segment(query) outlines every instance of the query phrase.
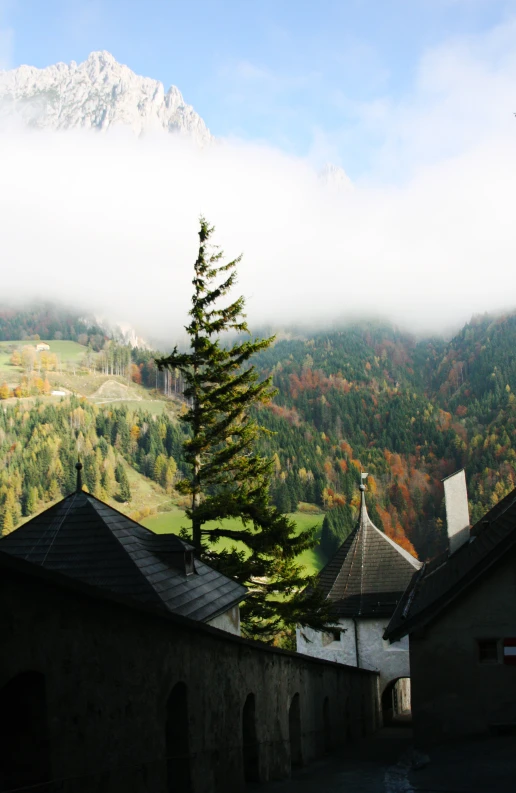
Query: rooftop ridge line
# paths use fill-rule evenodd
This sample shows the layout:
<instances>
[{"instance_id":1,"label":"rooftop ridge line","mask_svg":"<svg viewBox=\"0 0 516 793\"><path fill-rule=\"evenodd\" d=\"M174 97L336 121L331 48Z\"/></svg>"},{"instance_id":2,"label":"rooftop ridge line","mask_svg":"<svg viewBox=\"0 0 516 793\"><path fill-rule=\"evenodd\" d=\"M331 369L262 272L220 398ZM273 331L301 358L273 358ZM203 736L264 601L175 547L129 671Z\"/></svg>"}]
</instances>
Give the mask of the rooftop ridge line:
<instances>
[{"instance_id":1,"label":"rooftop ridge line","mask_svg":"<svg viewBox=\"0 0 516 793\"><path fill-rule=\"evenodd\" d=\"M99 517L104 528L120 547L132 565L137 570L139 577L143 579L148 589L150 589L163 605L166 608L168 608L164 599L152 583L143 572L130 553L112 529L108 526L97 508L97 504L90 501L89 502L91 506ZM111 510L111 507L90 494L86 494L88 500L91 498L100 505L106 506ZM133 521L117 510L114 510L119 514L136 525L137 526L142 525Z\"/></svg>"},{"instance_id":2,"label":"rooftop ridge line","mask_svg":"<svg viewBox=\"0 0 516 793\"><path fill-rule=\"evenodd\" d=\"M48 509L50 510L55 507L58 508L56 515L43 531L42 535L39 538L32 546L24 557L25 561L30 561L29 557L46 536L48 532L55 530L55 527L59 520L61 515L59 508L64 508L64 503L67 499L72 497L76 493L72 493L57 502ZM40 513L31 518L25 523L28 523L45 513ZM70 508L70 506L65 514L65 518ZM64 519L64 518L61 518L61 526ZM22 527L19 525L15 531Z\"/></svg>"}]
</instances>

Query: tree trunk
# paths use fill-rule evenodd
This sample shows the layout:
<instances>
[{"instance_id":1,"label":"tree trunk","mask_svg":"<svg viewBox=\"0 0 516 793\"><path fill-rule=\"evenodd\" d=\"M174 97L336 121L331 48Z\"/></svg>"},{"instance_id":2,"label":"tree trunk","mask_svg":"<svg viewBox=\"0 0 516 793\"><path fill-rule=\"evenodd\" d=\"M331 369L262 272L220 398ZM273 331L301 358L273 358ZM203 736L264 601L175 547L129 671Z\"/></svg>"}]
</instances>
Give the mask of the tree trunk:
<instances>
[{"instance_id":1,"label":"tree trunk","mask_svg":"<svg viewBox=\"0 0 516 793\"><path fill-rule=\"evenodd\" d=\"M201 521L197 514L197 507L199 506L200 494L200 479L199 475L200 471L200 457L198 456L195 461L194 470L194 491L192 494L192 540L197 554L201 554Z\"/></svg>"}]
</instances>

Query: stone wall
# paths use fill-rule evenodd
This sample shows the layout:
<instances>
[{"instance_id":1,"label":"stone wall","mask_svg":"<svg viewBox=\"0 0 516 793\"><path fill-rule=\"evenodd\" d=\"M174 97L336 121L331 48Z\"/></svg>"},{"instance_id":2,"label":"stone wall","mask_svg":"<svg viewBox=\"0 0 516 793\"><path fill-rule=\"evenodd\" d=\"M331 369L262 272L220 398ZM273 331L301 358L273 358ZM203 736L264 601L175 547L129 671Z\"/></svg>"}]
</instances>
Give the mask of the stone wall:
<instances>
[{"instance_id":1,"label":"stone wall","mask_svg":"<svg viewBox=\"0 0 516 793\"><path fill-rule=\"evenodd\" d=\"M411 687L410 678L401 678L395 683L397 706L397 712L398 714L407 712L411 710Z\"/></svg>"},{"instance_id":2,"label":"stone wall","mask_svg":"<svg viewBox=\"0 0 516 793\"><path fill-rule=\"evenodd\" d=\"M171 790L199 793L238 793L246 789L244 779L266 781L290 775L291 759L304 764L322 755L329 748L372 732L376 726L378 687L376 674L259 645L185 619L148 609L118 598L101 596L97 591L0 553L0 635L3 639L0 660L0 699L3 704L3 732L0 736L0 771L8 767L16 744L24 744L25 762L31 763L31 753L48 751L51 779L60 781L40 789L74 793L96 790L102 793L164 793ZM9 698L5 695L24 672L35 673L44 683L45 710L49 748L32 746L30 702L21 700L15 714L9 714ZM23 730L24 719L28 731L19 740L15 730Z\"/></svg>"},{"instance_id":3,"label":"stone wall","mask_svg":"<svg viewBox=\"0 0 516 793\"><path fill-rule=\"evenodd\" d=\"M516 637L516 554L514 550L458 598L430 624L424 630L410 634L410 647L413 725L415 738L420 746L450 738L487 732L492 724L516 722L516 667L503 663L503 638ZM489 663L479 663L478 639L496 639L498 643L498 656L496 661Z\"/></svg>"},{"instance_id":4,"label":"stone wall","mask_svg":"<svg viewBox=\"0 0 516 793\"><path fill-rule=\"evenodd\" d=\"M391 644L383 639L383 634L389 622L389 618L357 618L357 624L359 663L362 668L378 671L380 675L380 691L384 691L388 684L397 679L410 676L409 648L408 637ZM341 632L338 640L334 640L330 634L303 628L297 630L297 651L311 656L341 663L356 666L356 648L354 624L352 618L342 618L336 626Z\"/></svg>"}]
</instances>

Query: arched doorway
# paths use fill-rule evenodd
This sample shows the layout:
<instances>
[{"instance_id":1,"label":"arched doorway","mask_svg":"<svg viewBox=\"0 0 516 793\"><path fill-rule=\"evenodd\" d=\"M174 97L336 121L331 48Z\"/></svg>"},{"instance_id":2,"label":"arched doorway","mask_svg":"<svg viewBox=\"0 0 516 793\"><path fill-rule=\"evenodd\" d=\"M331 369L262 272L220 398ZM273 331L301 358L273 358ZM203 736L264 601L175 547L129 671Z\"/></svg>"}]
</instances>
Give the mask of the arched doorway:
<instances>
[{"instance_id":1,"label":"arched doorway","mask_svg":"<svg viewBox=\"0 0 516 793\"><path fill-rule=\"evenodd\" d=\"M51 778L50 748L44 675L35 671L26 671L12 678L0 691L0 791L29 786L34 793L39 793L38 784L48 782ZM47 787L42 785L41 790Z\"/></svg>"},{"instance_id":2,"label":"arched doorway","mask_svg":"<svg viewBox=\"0 0 516 793\"><path fill-rule=\"evenodd\" d=\"M330 752L332 747L331 744L331 721L330 716L329 697L325 697L323 704L323 741L324 751L326 754Z\"/></svg>"},{"instance_id":3,"label":"arched doorway","mask_svg":"<svg viewBox=\"0 0 516 793\"><path fill-rule=\"evenodd\" d=\"M260 781L259 770L259 747L257 739L255 707L255 696L251 692L247 697L244 705L242 717L243 751L244 778L246 783L254 783Z\"/></svg>"},{"instance_id":4,"label":"arched doorway","mask_svg":"<svg viewBox=\"0 0 516 793\"><path fill-rule=\"evenodd\" d=\"M393 680L388 683L385 688L382 695L382 713L384 726L389 725L396 725L410 722L411 718L411 703L410 678L406 677L401 677Z\"/></svg>"},{"instance_id":5,"label":"arched doorway","mask_svg":"<svg viewBox=\"0 0 516 793\"><path fill-rule=\"evenodd\" d=\"M301 725L300 706L300 698L297 692L292 699L289 710L289 735L290 747L291 767L302 766Z\"/></svg>"},{"instance_id":6,"label":"arched doorway","mask_svg":"<svg viewBox=\"0 0 516 793\"><path fill-rule=\"evenodd\" d=\"M175 685L168 698L166 709L166 746L167 768L167 793L191 793L191 778L190 763L188 706L187 687L185 683L181 682Z\"/></svg>"}]
</instances>

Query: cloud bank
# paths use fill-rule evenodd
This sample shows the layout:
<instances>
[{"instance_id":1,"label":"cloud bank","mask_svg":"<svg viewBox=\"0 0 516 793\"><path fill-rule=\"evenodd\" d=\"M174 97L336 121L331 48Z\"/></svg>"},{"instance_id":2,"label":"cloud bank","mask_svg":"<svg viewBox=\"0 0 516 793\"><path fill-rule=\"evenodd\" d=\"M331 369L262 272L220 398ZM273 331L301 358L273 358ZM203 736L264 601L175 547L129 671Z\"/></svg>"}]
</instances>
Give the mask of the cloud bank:
<instances>
[{"instance_id":1,"label":"cloud bank","mask_svg":"<svg viewBox=\"0 0 516 793\"><path fill-rule=\"evenodd\" d=\"M104 135L73 131L64 133L30 132L13 124L0 130L0 219L1 300L60 299L95 311L117 322L129 322L142 334L156 338L180 339L189 307L193 263L196 257L198 218L202 212L217 228L215 240L231 258L243 252L236 294L245 294L250 327L267 323L277 326L303 322L329 324L377 314L419 332L440 331L468 320L473 313L516 308L515 206L516 189L516 58L510 53L516 25L509 23L483 39L452 42L423 56L412 96L397 104L383 102L357 110L364 135L377 135L373 168L352 186L333 190L322 184L308 161L262 145L227 140L201 152L181 139L163 134L137 140L126 130L113 130Z\"/></svg>"}]
</instances>

